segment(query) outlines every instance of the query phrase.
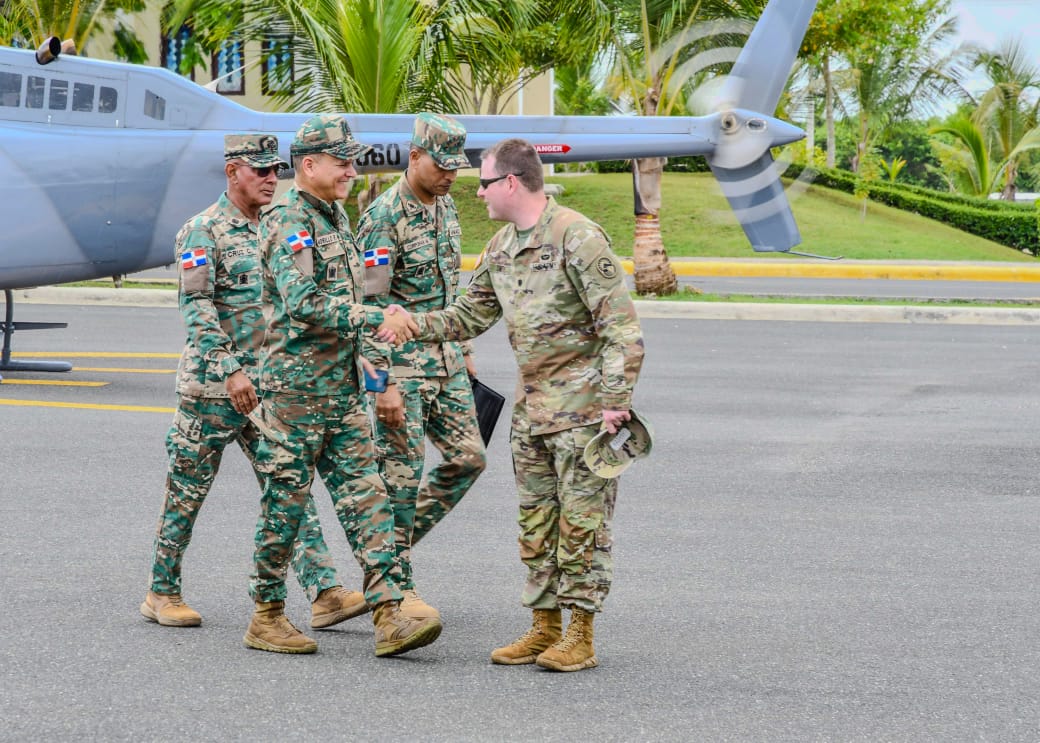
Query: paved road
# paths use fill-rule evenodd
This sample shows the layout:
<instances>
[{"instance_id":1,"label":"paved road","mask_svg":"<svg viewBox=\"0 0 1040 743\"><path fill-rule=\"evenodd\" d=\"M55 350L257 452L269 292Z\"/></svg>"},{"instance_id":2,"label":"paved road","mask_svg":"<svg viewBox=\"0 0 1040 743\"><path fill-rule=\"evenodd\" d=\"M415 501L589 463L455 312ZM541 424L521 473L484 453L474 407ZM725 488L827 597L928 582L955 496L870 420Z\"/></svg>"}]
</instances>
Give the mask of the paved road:
<instances>
[{"instance_id":1,"label":"paved road","mask_svg":"<svg viewBox=\"0 0 1040 743\"><path fill-rule=\"evenodd\" d=\"M624 475L617 515L615 587L596 629L601 668L575 675L491 666L486 653L523 628L510 467L504 430L491 442L489 471L459 508L415 550L421 590L444 613L447 629L435 645L397 659L375 659L367 618L321 634L317 656L287 657L247 650L240 643L251 608L245 590L257 504L256 486L241 456L231 452L196 531L185 569L187 595L206 618L201 629L160 628L138 617L163 479L167 412L36 406L29 402L171 408L174 358L69 357L81 368L119 367L125 371L78 371L55 377L13 372L0 385L0 589L7 621L0 637L0 740L393 740L811 741L1036 740L1040 737L1040 642L1037 419L1040 415L1035 329L1030 327L762 322L646 319L648 359L636 403L657 428L655 452ZM19 351L177 353L182 331L174 309L63 306L23 305L21 320L69 319L70 329L21 334ZM476 344L485 381L508 393L515 373L499 329ZM322 489L318 504L347 583L359 580ZM10 383L36 380L108 383L100 387L60 387ZM289 612L303 620L307 607L293 586Z\"/></svg>"}]
</instances>

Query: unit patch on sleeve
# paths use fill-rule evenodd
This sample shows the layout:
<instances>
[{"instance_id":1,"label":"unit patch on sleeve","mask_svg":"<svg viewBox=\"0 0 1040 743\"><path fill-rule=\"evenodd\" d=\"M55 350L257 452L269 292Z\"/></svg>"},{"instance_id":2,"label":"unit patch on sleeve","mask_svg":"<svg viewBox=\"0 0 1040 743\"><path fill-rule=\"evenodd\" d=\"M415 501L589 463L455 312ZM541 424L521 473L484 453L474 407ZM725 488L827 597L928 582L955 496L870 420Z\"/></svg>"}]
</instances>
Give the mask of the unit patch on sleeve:
<instances>
[{"instance_id":1,"label":"unit patch on sleeve","mask_svg":"<svg viewBox=\"0 0 1040 743\"><path fill-rule=\"evenodd\" d=\"M612 279L616 277L617 273L617 269L615 263L608 257L605 256L598 259L596 263L596 267L599 273L604 277L608 279Z\"/></svg>"}]
</instances>

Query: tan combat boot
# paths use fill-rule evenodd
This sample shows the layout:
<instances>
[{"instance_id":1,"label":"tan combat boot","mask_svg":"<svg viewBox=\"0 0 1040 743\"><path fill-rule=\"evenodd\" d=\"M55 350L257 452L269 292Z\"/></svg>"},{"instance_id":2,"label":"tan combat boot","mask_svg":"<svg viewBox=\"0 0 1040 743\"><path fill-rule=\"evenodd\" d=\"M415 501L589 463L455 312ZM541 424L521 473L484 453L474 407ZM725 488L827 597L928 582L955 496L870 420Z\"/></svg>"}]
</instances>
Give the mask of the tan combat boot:
<instances>
[{"instance_id":1,"label":"tan combat boot","mask_svg":"<svg viewBox=\"0 0 1040 743\"><path fill-rule=\"evenodd\" d=\"M531 628L511 644L494 650L491 654L491 661L497 664L514 665L534 663L540 654L562 637L562 621L560 609L547 610L535 608Z\"/></svg>"},{"instance_id":2,"label":"tan combat boot","mask_svg":"<svg viewBox=\"0 0 1040 743\"><path fill-rule=\"evenodd\" d=\"M144 602L140 606L140 613L147 619L164 626L179 626L183 627L200 625L202 621L201 615L185 603L179 594L163 595L149 591Z\"/></svg>"},{"instance_id":3,"label":"tan combat boot","mask_svg":"<svg viewBox=\"0 0 1040 743\"><path fill-rule=\"evenodd\" d=\"M565 636L538 656L536 661L539 666L558 671L577 671L598 666L593 647L593 614L574 607Z\"/></svg>"},{"instance_id":4,"label":"tan combat boot","mask_svg":"<svg viewBox=\"0 0 1040 743\"><path fill-rule=\"evenodd\" d=\"M247 632L244 637L244 644L249 647L265 651L298 654L315 653L318 644L298 630L284 614L284 600L274 602L256 602L256 608Z\"/></svg>"},{"instance_id":5,"label":"tan combat boot","mask_svg":"<svg viewBox=\"0 0 1040 743\"><path fill-rule=\"evenodd\" d=\"M321 591L312 605L311 627L315 629L327 628L367 612L369 608L366 603L364 596L361 592L348 590L341 586L334 586Z\"/></svg>"},{"instance_id":6,"label":"tan combat boot","mask_svg":"<svg viewBox=\"0 0 1040 743\"><path fill-rule=\"evenodd\" d=\"M403 598L400 605L401 612L407 616L418 619L435 619L440 620L440 616L439 611L422 600L415 589L403 589L402 594Z\"/></svg>"},{"instance_id":7,"label":"tan combat boot","mask_svg":"<svg viewBox=\"0 0 1040 743\"><path fill-rule=\"evenodd\" d=\"M402 612L398 601L383 602L376 606L373 613L373 622L375 626L375 654L380 657L400 654L433 643L439 636L443 627L438 619L419 619L407 616Z\"/></svg>"}]
</instances>

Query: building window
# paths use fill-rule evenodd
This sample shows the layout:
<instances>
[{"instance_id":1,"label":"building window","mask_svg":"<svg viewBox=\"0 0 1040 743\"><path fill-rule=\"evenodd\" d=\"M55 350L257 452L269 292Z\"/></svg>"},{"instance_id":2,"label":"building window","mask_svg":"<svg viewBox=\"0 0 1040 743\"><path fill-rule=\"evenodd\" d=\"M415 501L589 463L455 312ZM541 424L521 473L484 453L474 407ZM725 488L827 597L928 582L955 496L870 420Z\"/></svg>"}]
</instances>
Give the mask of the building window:
<instances>
[{"instance_id":1,"label":"building window","mask_svg":"<svg viewBox=\"0 0 1040 743\"><path fill-rule=\"evenodd\" d=\"M218 80L216 87L217 93L239 95L245 93L243 41L235 39L231 39L224 42L212 58L212 80Z\"/></svg>"},{"instance_id":2,"label":"building window","mask_svg":"<svg viewBox=\"0 0 1040 743\"><path fill-rule=\"evenodd\" d=\"M262 92L266 95L271 95L277 93L292 93L294 86L294 62L292 50L292 39L288 36L269 36L264 39L262 45L262 63L263 67L262 84Z\"/></svg>"},{"instance_id":3,"label":"building window","mask_svg":"<svg viewBox=\"0 0 1040 743\"><path fill-rule=\"evenodd\" d=\"M178 74L182 74L180 68L184 55L185 48L192 36L191 28L184 24L174 36L162 36L160 46L161 66ZM186 76L194 81L194 67Z\"/></svg>"}]
</instances>

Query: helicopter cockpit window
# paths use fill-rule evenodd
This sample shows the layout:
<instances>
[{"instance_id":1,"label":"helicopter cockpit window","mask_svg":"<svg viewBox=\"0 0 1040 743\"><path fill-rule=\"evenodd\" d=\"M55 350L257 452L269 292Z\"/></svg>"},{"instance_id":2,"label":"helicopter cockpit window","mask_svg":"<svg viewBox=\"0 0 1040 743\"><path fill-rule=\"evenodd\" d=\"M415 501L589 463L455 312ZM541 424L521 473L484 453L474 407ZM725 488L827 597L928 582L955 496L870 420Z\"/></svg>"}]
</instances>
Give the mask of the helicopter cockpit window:
<instances>
[{"instance_id":1,"label":"helicopter cockpit window","mask_svg":"<svg viewBox=\"0 0 1040 743\"><path fill-rule=\"evenodd\" d=\"M116 89L110 87L102 86L99 93L98 113L112 113L116 111L118 100L118 93Z\"/></svg>"},{"instance_id":2,"label":"helicopter cockpit window","mask_svg":"<svg viewBox=\"0 0 1040 743\"><path fill-rule=\"evenodd\" d=\"M0 106L11 107L17 107L21 105L21 88L22 76L16 73L0 72Z\"/></svg>"},{"instance_id":3,"label":"helicopter cockpit window","mask_svg":"<svg viewBox=\"0 0 1040 743\"><path fill-rule=\"evenodd\" d=\"M53 79L51 80L48 104L49 110L66 110L68 102L68 81L64 80Z\"/></svg>"},{"instance_id":4,"label":"helicopter cockpit window","mask_svg":"<svg viewBox=\"0 0 1040 743\"><path fill-rule=\"evenodd\" d=\"M76 82L73 87L73 93L72 110L79 112L92 112L94 105L94 96L95 86L91 84Z\"/></svg>"},{"instance_id":5,"label":"helicopter cockpit window","mask_svg":"<svg viewBox=\"0 0 1040 743\"><path fill-rule=\"evenodd\" d=\"M144 114L151 118L159 120L164 120L165 116L165 99L149 90L146 89L144 103Z\"/></svg>"},{"instance_id":6,"label":"helicopter cockpit window","mask_svg":"<svg viewBox=\"0 0 1040 743\"><path fill-rule=\"evenodd\" d=\"M46 78L35 76L27 76L26 107L34 109L40 109L44 107L44 101L46 85Z\"/></svg>"}]
</instances>

